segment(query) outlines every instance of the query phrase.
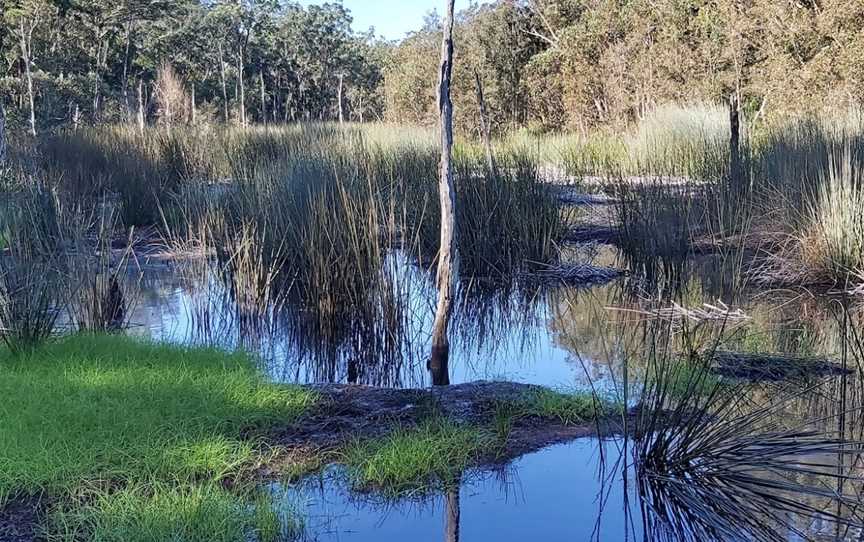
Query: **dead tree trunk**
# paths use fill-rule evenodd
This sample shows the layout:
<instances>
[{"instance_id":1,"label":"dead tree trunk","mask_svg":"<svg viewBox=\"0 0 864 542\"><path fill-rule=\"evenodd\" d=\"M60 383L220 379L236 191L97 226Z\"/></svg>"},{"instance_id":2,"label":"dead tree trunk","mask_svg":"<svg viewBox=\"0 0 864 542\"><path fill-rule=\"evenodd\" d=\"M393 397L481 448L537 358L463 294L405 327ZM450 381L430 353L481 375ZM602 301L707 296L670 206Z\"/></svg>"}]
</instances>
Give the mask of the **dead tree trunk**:
<instances>
[{"instance_id":1,"label":"dead tree trunk","mask_svg":"<svg viewBox=\"0 0 864 542\"><path fill-rule=\"evenodd\" d=\"M456 216L452 158L453 136L453 106L451 98L451 82L454 52L453 33L455 0L448 0L441 57L438 99L440 121L441 155L439 183L439 194L441 210L440 231L440 245L437 270L438 302L432 336L432 349L429 366L434 386L449 385L449 346L448 331L452 308L456 261Z\"/></svg>"},{"instance_id":2,"label":"dead tree trunk","mask_svg":"<svg viewBox=\"0 0 864 542\"><path fill-rule=\"evenodd\" d=\"M476 86L476 91L480 116L481 130L481 135L483 140L486 153L487 165L490 175L494 175L496 170L493 151L491 141L491 134L485 101L481 77L478 70L475 67L474 71Z\"/></svg>"},{"instance_id":3,"label":"dead tree trunk","mask_svg":"<svg viewBox=\"0 0 864 542\"><path fill-rule=\"evenodd\" d=\"M237 65L238 73L237 80L239 92L239 96L238 99L240 107L240 115L241 125L246 128L247 122L245 100L245 80L244 82L245 61L242 47L237 56Z\"/></svg>"}]
</instances>

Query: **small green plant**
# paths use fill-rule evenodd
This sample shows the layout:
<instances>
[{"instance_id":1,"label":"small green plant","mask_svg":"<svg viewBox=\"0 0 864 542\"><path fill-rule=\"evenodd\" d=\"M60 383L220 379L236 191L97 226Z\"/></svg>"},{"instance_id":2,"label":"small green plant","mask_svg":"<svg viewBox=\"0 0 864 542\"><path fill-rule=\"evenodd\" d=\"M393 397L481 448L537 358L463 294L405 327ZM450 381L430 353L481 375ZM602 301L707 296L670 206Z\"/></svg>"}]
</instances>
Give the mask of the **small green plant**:
<instances>
[{"instance_id":1,"label":"small green plant","mask_svg":"<svg viewBox=\"0 0 864 542\"><path fill-rule=\"evenodd\" d=\"M622 410L614 404L587 392L580 392L568 393L542 388L538 388L527 393L520 399L501 402L496 405L497 416L503 416L512 420L523 418L533 418L557 421L566 425L576 425L595 422L599 419Z\"/></svg>"},{"instance_id":2,"label":"small green plant","mask_svg":"<svg viewBox=\"0 0 864 542\"><path fill-rule=\"evenodd\" d=\"M464 471L482 457L487 456L496 449L496 440L492 434L482 428L461 425L439 418L432 418L415 427L399 428L379 439L354 442L344 452L343 461L347 467L350 478L356 487L378 489L393 495L430 490L457 484Z\"/></svg>"}]
</instances>

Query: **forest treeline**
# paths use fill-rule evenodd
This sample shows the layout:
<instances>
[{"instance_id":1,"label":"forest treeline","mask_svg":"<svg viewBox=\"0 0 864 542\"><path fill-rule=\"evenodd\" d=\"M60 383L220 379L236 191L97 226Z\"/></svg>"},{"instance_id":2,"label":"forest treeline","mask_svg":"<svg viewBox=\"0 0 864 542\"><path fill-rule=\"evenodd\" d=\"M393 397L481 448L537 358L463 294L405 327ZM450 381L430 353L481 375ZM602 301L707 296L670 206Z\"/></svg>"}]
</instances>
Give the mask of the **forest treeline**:
<instances>
[{"instance_id":1,"label":"forest treeline","mask_svg":"<svg viewBox=\"0 0 864 542\"><path fill-rule=\"evenodd\" d=\"M441 35L439 16L430 13L423 26L399 41L386 41L369 32L353 31L351 14L339 2L307 7L275 0L0 0L0 95L13 127L35 131L66 123L226 121L239 124L341 120L357 122L383 120L422 124L436 123L435 91ZM750 120L827 107L846 108L864 102L864 2L857 0L500 0L467 8L459 14L455 33L457 52L453 88L457 127L470 131L478 129L477 80L482 84L493 129L497 132L526 127L540 130L581 129L633 122L663 103L738 100Z\"/></svg>"}]
</instances>

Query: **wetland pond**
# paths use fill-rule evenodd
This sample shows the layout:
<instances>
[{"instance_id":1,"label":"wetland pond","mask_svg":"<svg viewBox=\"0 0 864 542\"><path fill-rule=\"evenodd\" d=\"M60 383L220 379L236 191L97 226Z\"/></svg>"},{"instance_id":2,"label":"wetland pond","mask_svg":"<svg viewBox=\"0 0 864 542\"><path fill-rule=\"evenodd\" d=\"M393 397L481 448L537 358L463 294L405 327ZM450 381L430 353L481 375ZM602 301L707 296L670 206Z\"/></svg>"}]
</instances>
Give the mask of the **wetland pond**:
<instances>
[{"instance_id":1,"label":"wetland pond","mask_svg":"<svg viewBox=\"0 0 864 542\"><path fill-rule=\"evenodd\" d=\"M663 501L662 492L635 482L632 445L621 435L609 438L584 438L542 449L501 466L465 473L459 489L394 499L352 490L338 466L294 484L269 486L281 506L301 514L305 540L362 541L417 540L681 540L738 539L712 524L724 514L699 503ZM403 309L390 327L350 325L345 333L326 337L311 331L303 314L286 305L251 323L218 282L186 269L195 263L161 258L145 263L133 315L133 333L172 342L251 348L259 352L273 381L303 384L352 384L396 388L428 388L432 382L425 363L435 299L433 274L401 257L392 257L388 263L400 286L394 295ZM504 287L463 280L454 312L449 378L452 384L498 380L614 395L621 385L623 360L638 335L635 322L658 306L658 285L624 275L618 279L585 284L537 284L529 281ZM720 257L708 256L689 261L675 278L675 307L723 309L735 330L723 345L723 349L839 359L846 347L849 310L841 318L837 299L799 291L738 288L726 279ZM798 515L787 506L781 514L747 521L756 531L739 535L741 540L859 540L860 531L826 516ZM850 411L859 397L854 376L832 376L808 382L808 393L793 396L775 415L791 419L826 421L838 410L838 394L842 389L843 409ZM615 249L601 244L585 250L581 262L602 269L627 267ZM802 384L773 382L748 385L754 401L802 389ZM857 472L857 463L835 457L801 460L829 468ZM841 417L841 432L860 434L860 416ZM828 496L816 494L799 497L818 509ZM836 515L857 519L857 510L848 505ZM678 318L694 318L693 313L681 311ZM766 468L766 480L776 475ZM860 489L839 488L841 493Z\"/></svg>"}]
</instances>

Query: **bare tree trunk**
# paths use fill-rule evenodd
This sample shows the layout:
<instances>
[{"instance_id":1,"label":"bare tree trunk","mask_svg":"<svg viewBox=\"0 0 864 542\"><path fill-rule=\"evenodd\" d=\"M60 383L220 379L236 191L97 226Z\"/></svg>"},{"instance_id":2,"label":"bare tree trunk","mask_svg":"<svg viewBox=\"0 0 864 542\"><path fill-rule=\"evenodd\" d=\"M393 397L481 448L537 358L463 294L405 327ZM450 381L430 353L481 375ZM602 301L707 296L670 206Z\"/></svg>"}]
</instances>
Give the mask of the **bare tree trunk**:
<instances>
[{"instance_id":1,"label":"bare tree trunk","mask_svg":"<svg viewBox=\"0 0 864 542\"><path fill-rule=\"evenodd\" d=\"M259 72L260 94L261 99L262 117L263 124L266 126L267 122L267 108L265 92L265 86L264 81L263 70Z\"/></svg>"},{"instance_id":2,"label":"bare tree trunk","mask_svg":"<svg viewBox=\"0 0 864 542\"><path fill-rule=\"evenodd\" d=\"M480 115L481 129L481 135L483 140L486 153L487 165L490 175L494 175L496 170L493 151L491 141L491 136L481 77L476 67L474 71L476 86L476 91Z\"/></svg>"},{"instance_id":3,"label":"bare tree trunk","mask_svg":"<svg viewBox=\"0 0 864 542\"><path fill-rule=\"evenodd\" d=\"M247 124L245 101L244 63L244 54L243 56L242 48L238 53L238 74L237 78L239 93L240 113L241 125L245 127Z\"/></svg>"},{"instance_id":4,"label":"bare tree trunk","mask_svg":"<svg viewBox=\"0 0 864 542\"><path fill-rule=\"evenodd\" d=\"M32 58L31 51L33 29L35 25L31 25L29 31L25 29L23 17L20 24L20 46L25 65L25 72L30 113L30 129L31 135L36 136L35 102L32 72Z\"/></svg>"},{"instance_id":5,"label":"bare tree trunk","mask_svg":"<svg viewBox=\"0 0 864 542\"><path fill-rule=\"evenodd\" d=\"M197 124L197 112L196 95L195 84L193 83L189 86L191 86L191 123L193 126Z\"/></svg>"},{"instance_id":6,"label":"bare tree trunk","mask_svg":"<svg viewBox=\"0 0 864 542\"><path fill-rule=\"evenodd\" d=\"M3 168L6 160L7 150L6 141L5 118L5 111L3 105L2 100L0 100L0 169Z\"/></svg>"},{"instance_id":7,"label":"bare tree trunk","mask_svg":"<svg viewBox=\"0 0 864 542\"><path fill-rule=\"evenodd\" d=\"M72 119L73 121L73 128L76 133L80 125L80 109L78 104L76 102L75 106Z\"/></svg>"},{"instance_id":8,"label":"bare tree trunk","mask_svg":"<svg viewBox=\"0 0 864 542\"><path fill-rule=\"evenodd\" d=\"M223 54L223 48L221 42L218 45L217 49L219 57L220 71L222 93L224 113L223 118L224 122L228 123L230 118L228 100L227 87L227 83L225 65Z\"/></svg>"},{"instance_id":9,"label":"bare tree trunk","mask_svg":"<svg viewBox=\"0 0 864 542\"><path fill-rule=\"evenodd\" d=\"M339 82L337 95L338 103L338 113L339 123L342 124L344 123L343 93L344 81L344 74L338 74Z\"/></svg>"},{"instance_id":10,"label":"bare tree trunk","mask_svg":"<svg viewBox=\"0 0 864 542\"><path fill-rule=\"evenodd\" d=\"M138 109L137 118L139 131L143 136L145 125L144 102L143 81L139 79L138 90Z\"/></svg>"},{"instance_id":11,"label":"bare tree trunk","mask_svg":"<svg viewBox=\"0 0 864 542\"><path fill-rule=\"evenodd\" d=\"M456 261L456 216L452 158L453 136L453 106L451 98L451 83L454 51L453 34L455 0L447 0L447 13L442 44L438 98L440 120L441 154L439 186L439 194L441 209L440 245L437 270L438 302L432 336L432 349L429 365L434 385L438 386L449 385L449 346L448 331L452 308Z\"/></svg>"}]
</instances>

